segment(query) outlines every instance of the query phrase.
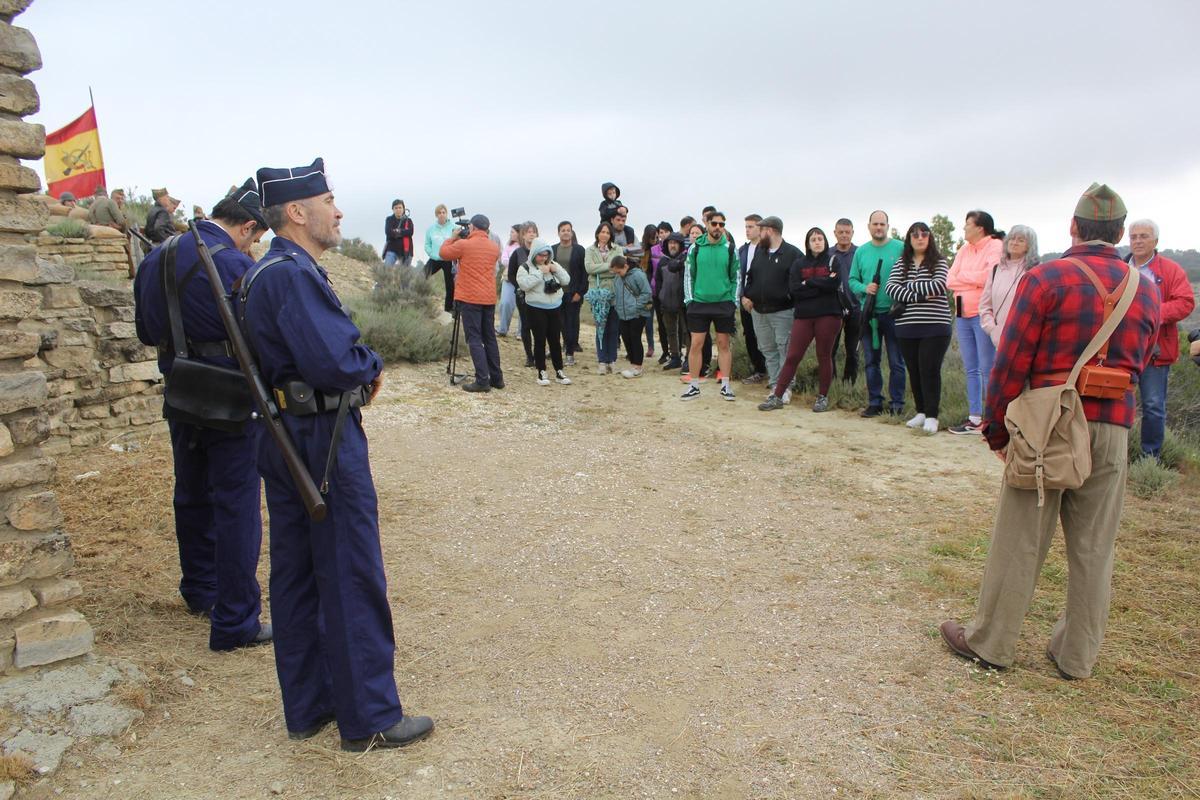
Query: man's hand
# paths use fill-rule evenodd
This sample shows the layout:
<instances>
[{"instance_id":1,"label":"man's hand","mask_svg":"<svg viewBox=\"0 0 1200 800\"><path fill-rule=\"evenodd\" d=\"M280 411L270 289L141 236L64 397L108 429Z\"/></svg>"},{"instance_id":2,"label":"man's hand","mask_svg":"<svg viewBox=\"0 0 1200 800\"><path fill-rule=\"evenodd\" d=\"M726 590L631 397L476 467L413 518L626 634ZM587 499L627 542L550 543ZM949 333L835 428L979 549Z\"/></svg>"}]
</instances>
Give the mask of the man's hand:
<instances>
[{"instance_id":1,"label":"man's hand","mask_svg":"<svg viewBox=\"0 0 1200 800\"><path fill-rule=\"evenodd\" d=\"M743 297L741 301L744 309L749 312L749 311L753 311L753 303L751 299L747 297Z\"/></svg>"},{"instance_id":2,"label":"man's hand","mask_svg":"<svg viewBox=\"0 0 1200 800\"><path fill-rule=\"evenodd\" d=\"M1007 446L993 451L997 457L1001 460L1002 463L1006 463L1006 455L1008 447Z\"/></svg>"},{"instance_id":3,"label":"man's hand","mask_svg":"<svg viewBox=\"0 0 1200 800\"><path fill-rule=\"evenodd\" d=\"M866 293L869 295L876 295L879 287L877 283L870 283L866 288Z\"/></svg>"},{"instance_id":4,"label":"man's hand","mask_svg":"<svg viewBox=\"0 0 1200 800\"><path fill-rule=\"evenodd\" d=\"M581 300L581 295L577 292L572 295L572 302L580 302Z\"/></svg>"},{"instance_id":5,"label":"man's hand","mask_svg":"<svg viewBox=\"0 0 1200 800\"><path fill-rule=\"evenodd\" d=\"M371 389L369 398L369 402L373 402L381 390L384 383L384 377L381 371L371 382L370 387Z\"/></svg>"}]
</instances>

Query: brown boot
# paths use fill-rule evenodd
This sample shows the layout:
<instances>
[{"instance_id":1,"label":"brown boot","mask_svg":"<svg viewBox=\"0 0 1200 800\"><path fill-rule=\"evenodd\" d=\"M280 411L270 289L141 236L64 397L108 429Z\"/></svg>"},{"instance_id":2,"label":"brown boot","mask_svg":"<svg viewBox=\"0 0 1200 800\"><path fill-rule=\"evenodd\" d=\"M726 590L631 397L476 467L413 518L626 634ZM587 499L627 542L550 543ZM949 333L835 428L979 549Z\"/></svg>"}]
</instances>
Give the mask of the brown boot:
<instances>
[{"instance_id":1,"label":"brown boot","mask_svg":"<svg viewBox=\"0 0 1200 800\"><path fill-rule=\"evenodd\" d=\"M988 669L1004 669L1000 666L990 663L983 659L970 648L966 641L965 628L955 620L946 620L939 628L942 638L953 652L964 659L977 662L981 666Z\"/></svg>"}]
</instances>

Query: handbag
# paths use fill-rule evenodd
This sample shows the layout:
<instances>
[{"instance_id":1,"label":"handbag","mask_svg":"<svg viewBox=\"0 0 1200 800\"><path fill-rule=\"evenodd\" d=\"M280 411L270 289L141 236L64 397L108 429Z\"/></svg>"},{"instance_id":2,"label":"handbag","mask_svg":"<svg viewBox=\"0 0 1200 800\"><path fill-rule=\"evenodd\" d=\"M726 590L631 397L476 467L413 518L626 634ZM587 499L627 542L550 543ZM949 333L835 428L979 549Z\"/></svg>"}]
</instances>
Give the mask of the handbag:
<instances>
[{"instance_id":1,"label":"handbag","mask_svg":"<svg viewBox=\"0 0 1200 800\"><path fill-rule=\"evenodd\" d=\"M213 429L236 433L241 432L251 415L254 405L249 386L242 372L192 358L184 329L179 297L179 285L175 264L180 235L175 235L165 243L161 262L162 278L170 330L170 343L174 358L170 373L165 378L163 415L168 419ZM192 277L189 272L183 283Z\"/></svg>"},{"instance_id":2,"label":"handbag","mask_svg":"<svg viewBox=\"0 0 1200 800\"><path fill-rule=\"evenodd\" d=\"M1100 291L1105 300L1105 317L1102 326L1085 348L1064 383L1033 389L1028 386L1007 406L1005 423L1010 439L1005 458L1004 483L1014 488L1038 491L1038 507L1044 506L1046 489L1077 489L1087 480L1092 468L1090 436L1081 398L1081 387L1089 388L1083 377L1086 363L1099 352L1107 352L1108 340L1126 314L1136 294L1139 277L1137 269L1130 269L1117 290L1110 294ZM1092 271L1076 259L1068 259L1076 264L1100 286ZM1121 299L1113 306L1111 300L1119 293ZM1111 372L1124 371L1100 367ZM1128 386L1129 373L1124 373Z\"/></svg>"}]
</instances>

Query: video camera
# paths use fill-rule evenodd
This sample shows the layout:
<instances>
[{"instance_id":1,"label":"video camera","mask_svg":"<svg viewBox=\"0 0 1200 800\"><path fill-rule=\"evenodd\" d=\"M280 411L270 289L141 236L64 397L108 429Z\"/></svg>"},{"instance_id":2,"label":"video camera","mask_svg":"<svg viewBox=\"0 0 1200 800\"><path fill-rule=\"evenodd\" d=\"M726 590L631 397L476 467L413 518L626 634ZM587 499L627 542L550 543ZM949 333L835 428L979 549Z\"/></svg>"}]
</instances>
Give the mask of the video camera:
<instances>
[{"instance_id":1,"label":"video camera","mask_svg":"<svg viewBox=\"0 0 1200 800\"><path fill-rule=\"evenodd\" d=\"M465 207L461 207L452 209L451 214L455 218L454 223L459 226L458 236L461 238L466 238L469 232L470 221L466 217Z\"/></svg>"}]
</instances>

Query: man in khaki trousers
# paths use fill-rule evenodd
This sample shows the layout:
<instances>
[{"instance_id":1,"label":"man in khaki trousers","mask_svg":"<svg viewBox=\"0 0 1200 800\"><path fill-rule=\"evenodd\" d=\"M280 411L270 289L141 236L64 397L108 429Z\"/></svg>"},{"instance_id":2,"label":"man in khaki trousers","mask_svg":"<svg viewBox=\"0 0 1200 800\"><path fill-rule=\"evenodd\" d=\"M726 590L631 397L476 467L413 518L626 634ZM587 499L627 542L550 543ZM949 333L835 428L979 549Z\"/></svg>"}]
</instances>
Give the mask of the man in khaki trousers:
<instances>
[{"instance_id":1,"label":"man in khaki trousers","mask_svg":"<svg viewBox=\"0 0 1200 800\"><path fill-rule=\"evenodd\" d=\"M1088 479L1076 490L1047 490L1041 507L1037 491L1003 485L975 619L965 627L951 619L940 625L943 638L954 653L996 669L1013 664L1020 628L1058 521L1062 522L1068 562L1067 606L1055 625L1046 652L1063 678L1089 678L1097 658L1108 616L1115 540L1123 507L1129 430L1135 419L1133 388L1148 360L1159 317L1159 296L1153 284L1143 280L1126 315L1111 336L1104 366L1125 370L1131 377L1131 389L1118 399L1082 398L1089 429L1093 467ZM1019 395L1027 382L1033 388L1061 384L1104 321L1104 298L1081 268L1068 259L1080 260L1094 272L1107 293L1112 294L1129 270L1114 247L1123 237L1126 208L1121 198L1106 185L1094 184L1079 198L1070 227L1073 245L1060 259L1036 266L1021 280L1002 334L988 388L983 430L990 446L1003 460L1009 437L1003 421L1008 404Z\"/></svg>"}]
</instances>

